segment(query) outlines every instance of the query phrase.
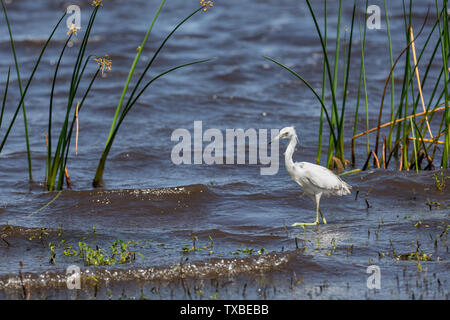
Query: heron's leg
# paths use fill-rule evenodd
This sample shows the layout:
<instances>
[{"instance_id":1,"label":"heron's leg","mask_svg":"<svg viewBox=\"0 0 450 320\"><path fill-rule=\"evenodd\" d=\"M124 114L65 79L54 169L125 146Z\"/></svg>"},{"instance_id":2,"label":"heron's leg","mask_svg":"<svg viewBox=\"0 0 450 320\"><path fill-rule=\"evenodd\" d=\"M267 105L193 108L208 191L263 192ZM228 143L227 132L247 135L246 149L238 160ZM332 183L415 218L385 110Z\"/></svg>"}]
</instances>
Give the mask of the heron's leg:
<instances>
[{"instance_id":1,"label":"heron's leg","mask_svg":"<svg viewBox=\"0 0 450 320\"><path fill-rule=\"evenodd\" d=\"M323 221L324 224L327 224L327 222L324 216L323 215L321 210L319 208L319 212Z\"/></svg>"},{"instance_id":2,"label":"heron's leg","mask_svg":"<svg viewBox=\"0 0 450 320\"><path fill-rule=\"evenodd\" d=\"M319 207L321 195L323 195L320 193L315 195L315 200L317 207L317 215L316 222L319 223L319 213L320 213L322 220L324 224L327 224L327 222L322 213Z\"/></svg>"},{"instance_id":3,"label":"heron's leg","mask_svg":"<svg viewBox=\"0 0 450 320\"><path fill-rule=\"evenodd\" d=\"M315 195L316 211L316 219L315 223L318 224L319 224L319 211L321 214L319 207L320 203L321 193Z\"/></svg>"},{"instance_id":4,"label":"heron's leg","mask_svg":"<svg viewBox=\"0 0 450 320\"><path fill-rule=\"evenodd\" d=\"M315 222L311 223L295 223L291 226L297 227L296 226L304 227L305 226L312 226L319 225L319 205L321 194L319 194L312 197L313 200L316 204L316 218Z\"/></svg>"}]
</instances>

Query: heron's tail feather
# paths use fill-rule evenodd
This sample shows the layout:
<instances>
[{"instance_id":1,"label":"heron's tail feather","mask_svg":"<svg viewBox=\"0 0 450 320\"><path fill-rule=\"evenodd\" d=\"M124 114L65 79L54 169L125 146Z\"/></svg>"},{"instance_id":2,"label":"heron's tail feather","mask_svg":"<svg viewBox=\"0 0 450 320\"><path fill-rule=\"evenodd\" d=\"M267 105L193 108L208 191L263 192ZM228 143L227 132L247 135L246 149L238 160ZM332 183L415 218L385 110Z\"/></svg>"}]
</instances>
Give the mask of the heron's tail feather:
<instances>
[{"instance_id":1,"label":"heron's tail feather","mask_svg":"<svg viewBox=\"0 0 450 320\"><path fill-rule=\"evenodd\" d=\"M347 195L351 194L352 186L348 184L345 182L343 182L341 189L341 195Z\"/></svg>"},{"instance_id":2,"label":"heron's tail feather","mask_svg":"<svg viewBox=\"0 0 450 320\"><path fill-rule=\"evenodd\" d=\"M351 194L352 186L343 181L342 180L340 184L335 190L334 195L341 196L347 195Z\"/></svg>"}]
</instances>

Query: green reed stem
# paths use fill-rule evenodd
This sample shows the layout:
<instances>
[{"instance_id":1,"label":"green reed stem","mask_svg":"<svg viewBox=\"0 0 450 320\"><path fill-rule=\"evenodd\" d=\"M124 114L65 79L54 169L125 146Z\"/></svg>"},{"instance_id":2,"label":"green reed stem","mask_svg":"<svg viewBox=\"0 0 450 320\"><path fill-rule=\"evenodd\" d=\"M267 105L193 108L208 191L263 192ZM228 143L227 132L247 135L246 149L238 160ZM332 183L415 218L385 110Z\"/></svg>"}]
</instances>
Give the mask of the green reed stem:
<instances>
[{"instance_id":1,"label":"green reed stem","mask_svg":"<svg viewBox=\"0 0 450 320\"><path fill-rule=\"evenodd\" d=\"M419 143L420 141L423 147L424 152L428 162L430 158L428 152L428 148L430 147L427 147L423 139L423 135L421 134L420 130L417 125L416 122L416 118L415 116L411 119L413 119L413 123L417 133L419 136L419 141L417 144L417 145L421 144ZM418 164L416 161L416 166L417 168ZM419 148L418 148L419 150L421 149Z\"/></svg>"},{"instance_id":2,"label":"green reed stem","mask_svg":"<svg viewBox=\"0 0 450 320\"><path fill-rule=\"evenodd\" d=\"M367 85L367 81L365 67L365 43L362 49L362 60L363 78L364 92L365 102L366 124L366 130L369 130L369 107L368 98ZM370 152L370 145L369 136L367 136L366 139L366 150L368 156ZM367 25L368 24L364 23L365 27L364 28L364 42L366 38L367 26ZM365 16L367 21L367 14L368 0L366 2L366 12Z\"/></svg>"},{"instance_id":3,"label":"green reed stem","mask_svg":"<svg viewBox=\"0 0 450 320\"><path fill-rule=\"evenodd\" d=\"M357 128L359 112L361 94L362 78L362 62L361 60L360 67L360 74L358 84L358 88L356 100L356 104L354 117L353 132L354 137L357 133ZM352 139L352 146L351 165L355 167L356 160L355 155L355 151L356 143L355 139ZM365 45L364 44L364 40L362 39L361 30L361 24L360 17L358 14L358 21L360 34L360 38L361 46Z\"/></svg>"},{"instance_id":4,"label":"green reed stem","mask_svg":"<svg viewBox=\"0 0 450 320\"><path fill-rule=\"evenodd\" d=\"M48 175L47 180L47 190L52 191L56 189L61 190L63 187L65 173L73 126L75 120L73 120L69 131L69 121L78 89L88 63L92 56L90 55L85 59L86 48L88 44L90 35L100 6L96 6L92 12L84 36L82 40L74 66L69 91L65 117L62 127L60 131L57 146L52 160L51 135L53 102L54 88L60 63L68 43L72 36L71 34L65 43L59 57L52 83L52 89L50 97L49 118L49 123L48 127L49 133L49 146L47 154ZM83 96L83 103L90 90L99 72L99 68L92 78L90 83ZM81 110L81 103L79 108Z\"/></svg>"},{"instance_id":5,"label":"green reed stem","mask_svg":"<svg viewBox=\"0 0 450 320\"><path fill-rule=\"evenodd\" d=\"M409 45L406 52L405 75L404 79L405 83L405 92L404 115L406 116L408 115L409 95L409 80L411 73L410 56L411 52L410 47ZM409 170L408 163L408 150L409 138L408 140L409 132L409 125L407 121L404 121L403 126L403 147L404 145L403 154L403 167L405 170ZM406 42L408 45L411 41L409 30L411 25L411 2L410 0L409 20L408 24L405 19L405 26ZM405 15L406 18L406 10L404 4L405 3L403 0L403 4Z\"/></svg>"},{"instance_id":6,"label":"green reed stem","mask_svg":"<svg viewBox=\"0 0 450 320\"><path fill-rule=\"evenodd\" d=\"M336 95L336 90L334 90L334 86L335 86L333 81L334 77L332 76L331 71L330 65L324 39L316 18L316 16L310 2L310 0L306 0L309 10L313 19L316 30L318 34L325 60L325 64L330 85L332 97L332 111L336 115L338 115ZM340 148L337 144L339 143L340 139L339 134L340 136L340 128L337 128L337 138L334 134L334 130L335 126L333 122L329 123L330 131L334 137L333 142L336 146L335 149L339 152ZM341 159L341 155L335 155L343 161L341 162L345 163L343 159ZM331 162L330 154L328 154L328 157ZM329 163L327 160L327 166ZM333 123L333 125L330 124Z\"/></svg>"},{"instance_id":7,"label":"green reed stem","mask_svg":"<svg viewBox=\"0 0 450 320\"><path fill-rule=\"evenodd\" d=\"M336 33L335 54L334 67L332 84L331 89L335 98L337 95L337 89L338 75L339 63L340 41L341 24L342 10L342 0L339 0L339 6L338 21ZM330 135L329 144L327 156L327 167L331 167L332 161L333 153L336 153L336 157L340 159L343 164L345 163L344 159L340 152L341 150L340 146L341 142L341 130L338 125L338 144L336 149L334 150ZM331 120L331 124L334 129L335 123L339 117L337 109L337 105L336 108L332 108Z\"/></svg>"},{"instance_id":8,"label":"green reed stem","mask_svg":"<svg viewBox=\"0 0 450 320\"><path fill-rule=\"evenodd\" d=\"M4 13L8 29L11 47L15 64L15 67L17 76L20 95L23 95L22 81L21 80L18 61L16 53L14 41L10 24L4 0L1 0L2 6ZM27 118L25 103L23 100L22 107L24 122L25 135L27 155L28 168L29 180L32 181L33 179L32 169L31 156L29 138Z\"/></svg>"},{"instance_id":9,"label":"green reed stem","mask_svg":"<svg viewBox=\"0 0 450 320\"><path fill-rule=\"evenodd\" d=\"M318 148L316 160L316 163L320 165L321 161L322 144L323 126L323 121L324 111L321 107L320 114L319 133ZM322 83L322 91L321 100L323 101L325 100L326 86L326 78L325 57L323 60ZM325 46L325 50L327 50L327 0L325 0L324 3L324 37L325 41L324 46Z\"/></svg>"},{"instance_id":10,"label":"green reed stem","mask_svg":"<svg viewBox=\"0 0 450 320\"><path fill-rule=\"evenodd\" d=\"M124 109L113 131L113 134L104 151L98 165L96 175L93 183L94 187L100 187L102 184L102 175L104 171L106 161L114 140L119 130L120 126L128 113L132 108L140 97L153 82L165 75L179 69L192 65L206 62L211 60L206 58L206 60L202 60L184 64L170 69L158 75L150 80L138 94L132 103L128 107ZM99 181L98 185L96 181Z\"/></svg>"},{"instance_id":11,"label":"green reed stem","mask_svg":"<svg viewBox=\"0 0 450 320\"><path fill-rule=\"evenodd\" d=\"M340 154L344 155L344 119L346 107L347 95L349 81L351 61L352 47L354 27L355 16L356 12L356 2L353 6L352 18L350 34L348 50L347 55L346 70L344 79L343 92L343 97L341 113L339 127L341 131L339 135L341 140L339 145L340 149ZM343 163L345 167L345 157Z\"/></svg>"},{"instance_id":12,"label":"green reed stem","mask_svg":"<svg viewBox=\"0 0 450 320\"><path fill-rule=\"evenodd\" d=\"M65 153L64 158L63 156L64 161L62 161L59 174L58 187L57 185L58 190L62 189L63 186L65 169L67 165L68 157L69 152L71 143L71 139L73 132L74 127L76 120L76 109L73 113L73 116L70 128L65 143L66 144ZM90 82L79 104L78 109L78 114L82 108L87 97L92 87L100 72L100 68L99 68L92 77Z\"/></svg>"},{"instance_id":13,"label":"green reed stem","mask_svg":"<svg viewBox=\"0 0 450 320\"><path fill-rule=\"evenodd\" d=\"M361 84L364 88L364 93L366 121L366 130L369 130L369 122L368 103L367 84L365 72L365 49L366 37L367 25L365 21L367 21L367 12L368 2L366 1L364 17L364 27L364 32L361 31L361 22L359 17L359 29L361 49L361 54L360 75L358 87L357 99L357 103L355 113L354 123L353 136L355 136L357 131L357 125L359 112L361 92ZM355 140L352 139L352 165L355 165L356 160L355 157ZM368 157L370 152L369 139L369 135L366 135L366 152Z\"/></svg>"},{"instance_id":14,"label":"green reed stem","mask_svg":"<svg viewBox=\"0 0 450 320\"><path fill-rule=\"evenodd\" d=\"M139 93L136 98L134 97L142 81L158 55L172 35L186 22L197 13L201 11L203 7L198 8L184 19L168 34L154 54L152 58L142 73L135 86L119 118L119 114L124 101L125 95L128 89L128 86L137 63L137 61L158 16L165 1L163 0L155 16L143 42L139 50L131 69L115 115L113 121L105 148L99 161L93 181L93 187L101 187L103 183L103 175L106 161L113 143L114 139L123 120L142 94L153 81L168 73L184 67L202 62L208 61L210 60L205 60L188 63L168 70L168 71L162 73L155 77L148 83L144 87Z\"/></svg>"},{"instance_id":15,"label":"green reed stem","mask_svg":"<svg viewBox=\"0 0 450 320\"><path fill-rule=\"evenodd\" d=\"M140 46L135 58L131 67L121 96L115 113L109 134L106 144L107 145L111 139L115 125L121 109L124 99L134 72L140 57L143 50L150 34L164 4L167 0L162 0L158 9L145 36Z\"/></svg>"},{"instance_id":16,"label":"green reed stem","mask_svg":"<svg viewBox=\"0 0 450 320\"><path fill-rule=\"evenodd\" d=\"M72 38L72 33L64 44L63 49L62 49L56 64L55 70L52 82L50 97L49 110L48 122L47 139L48 143L47 150L47 175L51 169L51 162L52 156L51 158L52 142L52 127L53 107L54 93L56 84L57 76L61 62L63 56L69 42ZM48 175L47 178L47 182L50 177Z\"/></svg>"},{"instance_id":17,"label":"green reed stem","mask_svg":"<svg viewBox=\"0 0 450 320\"><path fill-rule=\"evenodd\" d=\"M387 147L389 151L391 151L392 145L392 137L394 124L395 104L395 78L394 71L392 72L391 81L391 89L390 87L391 93L391 122L393 123L390 127L390 129L387 141ZM386 0L384 0L384 5L386 20L387 33L389 46L390 66L391 70L392 68L394 63L392 45L391 32L390 30L389 17Z\"/></svg>"},{"instance_id":18,"label":"green reed stem","mask_svg":"<svg viewBox=\"0 0 450 320\"><path fill-rule=\"evenodd\" d=\"M415 166L416 172L418 175L419 166L418 166L417 143L418 143L416 138L415 131L416 130L413 124L413 118L410 118L411 131L413 140L412 139L413 145L413 153L415 161Z\"/></svg>"},{"instance_id":19,"label":"green reed stem","mask_svg":"<svg viewBox=\"0 0 450 320\"><path fill-rule=\"evenodd\" d=\"M66 15L66 13L65 12L54 28L51 34L44 45L37 60L29 78L26 85L17 107L11 120L8 128L2 141L0 145L0 152L1 152L8 138L15 121L17 117L18 113L21 108L23 102L35 73L41 61L43 55L46 49L56 30Z\"/></svg>"},{"instance_id":20,"label":"green reed stem","mask_svg":"<svg viewBox=\"0 0 450 320\"><path fill-rule=\"evenodd\" d=\"M278 65L288 71L304 83L310 90L315 96L320 103L322 109L325 113L330 129L332 140L336 148L337 142L338 144L338 139L331 124L332 122L323 100L321 98L311 85L302 77L297 73L288 67L273 59L269 57L265 56L264 57L264 58Z\"/></svg>"},{"instance_id":21,"label":"green reed stem","mask_svg":"<svg viewBox=\"0 0 450 320\"><path fill-rule=\"evenodd\" d=\"M450 50L449 46L450 44L448 19L447 8L447 0L443 0L443 22L441 26L441 20L439 17L439 24L438 22L441 44L442 64L443 64L445 84L444 91L446 106L449 100L448 80L448 54ZM446 169L450 167L450 114L448 108L445 108L444 115L445 131L444 148L442 157L441 166ZM436 6L438 17L440 12L438 2L438 0L436 0Z\"/></svg>"},{"instance_id":22,"label":"green reed stem","mask_svg":"<svg viewBox=\"0 0 450 320\"><path fill-rule=\"evenodd\" d=\"M144 70L136 83L136 84L127 102L126 107L127 108L132 104L134 100L134 96L136 93L140 85L148 71L151 67L153 63L156 59L161 51L163 49L167 42L178 29L193 16L197 13L201 11L204 7L200 7L185 18L177 25L172 30L166 37L162 42L158 48L153 55L152 58L146 66Z\"/></svg>"},{"instance_id":23,"label":"green reed stem","mask_svg":"<svg viewBox=\"0 0 450 320\"><path fill-rule=\"evenodd\" d=\"M0 114L0 129L2 124L4 113L4 112L6 104L7 97L9 85L10 77L10 68L8 68L7 80L6 82L5 89L2 102L2 106Z\"/></svg>"}]
</instances>

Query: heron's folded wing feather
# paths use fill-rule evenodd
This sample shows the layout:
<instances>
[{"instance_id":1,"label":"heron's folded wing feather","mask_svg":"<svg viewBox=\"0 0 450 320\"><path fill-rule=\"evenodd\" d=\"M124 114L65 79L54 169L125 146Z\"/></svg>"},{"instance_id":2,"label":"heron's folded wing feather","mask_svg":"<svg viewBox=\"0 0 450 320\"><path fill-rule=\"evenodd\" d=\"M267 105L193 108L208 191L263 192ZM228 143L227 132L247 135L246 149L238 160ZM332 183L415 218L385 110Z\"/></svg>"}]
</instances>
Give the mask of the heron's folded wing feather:
<instances>
[{"instance_id":1,"label":"heron's folded wing feather","mask_svg":"<svg viewBox=\"0 0 450 320\"><path fill-rule=\"evenodd\" d=\"M320 190L323 190L324 194L337 195L341 195L350 194L351 186L349 185L327 168L317 165L309 163L304 162L297 164L301 167L306 179L308 180L311 185Z\"/></svg>"}]
</instances>

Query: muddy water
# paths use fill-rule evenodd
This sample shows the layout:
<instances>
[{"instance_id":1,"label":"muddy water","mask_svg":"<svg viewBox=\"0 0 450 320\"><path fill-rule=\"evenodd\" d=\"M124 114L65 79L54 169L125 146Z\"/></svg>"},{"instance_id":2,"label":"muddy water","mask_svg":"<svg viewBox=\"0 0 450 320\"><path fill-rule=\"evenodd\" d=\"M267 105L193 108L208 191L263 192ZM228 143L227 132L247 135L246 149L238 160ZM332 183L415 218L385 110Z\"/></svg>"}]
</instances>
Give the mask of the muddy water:
<instances>
[{"instance_id":1,"label":"muddy water","mask_svg":"<svg viewBox=\"0 0 450 320\"><path fill-rule=\"evenodd\" d=\"M145 94L124 123L107 163L104 189L92 189L91 182L128 69L157 5L155 1L104 2L87 51L100 55L109 54L113 61L113 70L98 81L81 114L78 155L72 155L68 165L73 186L43 210L35 212L57 195L43 191L46 119L53 67L66 34L62 28L44 57L28 96L27 102L35 181L30 185L27 179L23 121L20 117L0 159L0 298L32 298L144 298L325 299L412 299L449 299L448 226L450 198L447 193L436 190L432 171L403 173L377 170L344 177L355 189L352 195L342 198L324 198L321 207L329 224L317 228L291 228L293 222L314 220L314 205L288 177L282 159L278 175L260 176L260 165L173 165L170 156L174 143L169 139L174 128L186 128L192 132L194 120L202 120L204 128L279 128L294 124L298 131L301 145L294 156L297 161L315 161L320 110L315 100L298 81L263 59L263 55L273 56L306 76L313 85L320 85L322 54L305 3L293 0L244 2L232 0L219 3L184 26L169 43L156 63L155 72L186 61L214 57L212 62L180 71L165 78ZM52 25L65 7L58 1L13 1L8 5L23 75L27 75ZM389 61L386 44L386 29L369 31L367 46L367 66L370 113L376 115ZM138 253L128 263L105 266L87 265L76 257L63 254L70 244L76 249L80 241L107 252L117 238L130 243L128 249ZM167 2L142 61L148 60L157 44L179 20L197 6L197 1ZM403 49L401 1L391 1L390 5L395 53ZM67 58L63 63L56 97L57 115L63 112L73 59ZM8 65L12 64L5 22L1 19L0 46L0 81L5 82ZM67 290L66 270L72 264L81 269L81 290ZM368 289L366 268L377 264L381 273L381 290ZM359 65L355 60L350 88L349 113L355 107ZM7 110L13 109L18 97L16 79L14 75ZM426 15L426 1L416 4L416 24L420 25ZM415 251L432 256L430 261L410 261L406 256ZM336 24L336 2L329 3L330 27ZM345 3L343 25L350 25L351 6ZM82 24L87 22L90 6L82 2ZM359 168L365 162L363 146L357 155ZM79 44L77 40L67 56L73 58ZM49 244L55 244L53 260ZM345 124L350 128L352 116ZM365 126L361 117L360 131Z\"/></svg>"}]
</instances>

